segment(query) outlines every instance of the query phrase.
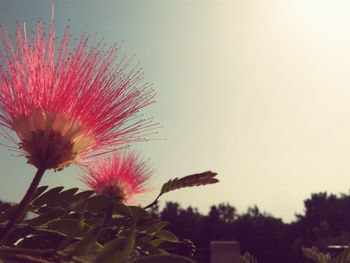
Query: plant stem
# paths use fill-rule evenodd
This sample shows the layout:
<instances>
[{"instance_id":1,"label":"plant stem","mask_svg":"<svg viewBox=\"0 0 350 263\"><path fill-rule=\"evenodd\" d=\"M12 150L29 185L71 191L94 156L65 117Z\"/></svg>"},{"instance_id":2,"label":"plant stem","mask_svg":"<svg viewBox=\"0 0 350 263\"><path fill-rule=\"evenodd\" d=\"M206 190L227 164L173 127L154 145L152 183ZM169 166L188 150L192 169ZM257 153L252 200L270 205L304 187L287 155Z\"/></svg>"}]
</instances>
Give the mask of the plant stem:
<instances>
[{"instance_id":1,"label":"plant stem","mask_svg":"<svg viewBox=\"0 0 350 263\"><path fill-rule=\"evenodd\" d=\"M144 207L144 209L148 209L153 207L154 206L158 204L158 200L162 194L163 193L160 193L153 202L148 205Z\"/></svg>"},{"instance_id":2,"label":"plant stem","mask_svg":"<svg viewBox=\"0 0 350 263\"><path fill-rule=\"evenodd\" d=\"M33 197L36 192L39 183L46 169L47 168L38 168L38 169L31 184L22 200L19 204L17 209L15 213L9 221L5 228L1 234L0 239L0 246L3 246L7 240L8 237L13 228L20 219L26 212L28 206L32 200Z\"/></svg>"}]
</instances>

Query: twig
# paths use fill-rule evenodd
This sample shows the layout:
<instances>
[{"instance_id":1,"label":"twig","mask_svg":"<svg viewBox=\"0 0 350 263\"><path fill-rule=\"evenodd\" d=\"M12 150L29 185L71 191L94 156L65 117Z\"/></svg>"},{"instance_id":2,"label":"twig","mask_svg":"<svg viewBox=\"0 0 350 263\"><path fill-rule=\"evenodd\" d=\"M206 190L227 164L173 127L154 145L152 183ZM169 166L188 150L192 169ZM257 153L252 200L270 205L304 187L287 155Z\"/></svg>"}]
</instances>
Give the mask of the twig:
<instances>
[{"instance_id":1,"label":"twig","mask_svg":"<svg viewBox=\"0 0 350 263\"><path fill-rule=\"evenodd\" d=\"M145 209L152 208L154 206L158 204L158 200L161 196L163 193L160 193L153 202L143 208Z\"/></svg>"}]
</instances>

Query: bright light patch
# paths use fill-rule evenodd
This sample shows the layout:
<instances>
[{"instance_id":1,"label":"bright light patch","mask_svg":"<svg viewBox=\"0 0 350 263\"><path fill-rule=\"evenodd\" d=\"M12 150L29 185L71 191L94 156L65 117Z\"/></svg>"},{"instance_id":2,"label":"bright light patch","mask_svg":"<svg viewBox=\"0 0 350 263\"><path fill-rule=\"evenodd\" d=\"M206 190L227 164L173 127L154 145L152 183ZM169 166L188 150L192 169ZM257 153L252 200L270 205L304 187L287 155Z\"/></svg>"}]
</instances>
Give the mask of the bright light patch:
<instances>
[{"instance_id":1,"label":"bright light patch","mask_svg":"<svg viewBox=\"0 0 350 263\"><path fill-rule=\"evenodd\" d=\"M333 1L327 0L299 0L294 2L295 4L298 18L300 23L310 34L315 33L319 35L324 37L328 37L336 40L340 40L349 35L350 29L350 21L349 17L350 5L350 1L342 0L337 0Z\"/></svg>"}]
</instances>

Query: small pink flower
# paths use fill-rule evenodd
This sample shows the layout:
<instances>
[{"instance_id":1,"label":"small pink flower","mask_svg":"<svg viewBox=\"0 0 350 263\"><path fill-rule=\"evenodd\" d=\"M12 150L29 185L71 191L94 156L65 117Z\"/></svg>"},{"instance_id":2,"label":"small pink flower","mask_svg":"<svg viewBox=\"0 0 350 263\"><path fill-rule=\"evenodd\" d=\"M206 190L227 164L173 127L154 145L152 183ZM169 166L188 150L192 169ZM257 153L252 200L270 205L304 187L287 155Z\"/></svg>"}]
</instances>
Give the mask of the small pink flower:
<instances>
[{"instance_id":1,"label":"small pink flower","mask_svg":"<svg viewBox=\"0 0 350 263\"><path fill-rule=\"evenodd\" d=\"M133 203L135 195L141 194L147 191L146 184L152 174L152 170L146 161L142 160L134 153L120 152L114 154L111 158L95 161L87 165L87 175L83 176L83 181L98 194L102 194L112 196L116 198L122 202Z\"/></svg>"},{"instance_id":2,"label":"small pink flower","mask_svg":"<svg viewBox=\"0 0 350 263\"><path fill-rule=\"evenodd\" d=\"M120 55L120 45L116 45L106 50L103 45L95 41L89 46L89 36L84 32L75 46L71 44L71 37L68 24L58 46L53 18L48 32L45 37L42 21L38 21L37 32L28 37L25 23L22 32L21 27L17 25L15 46L3 25L0 29L0 126L7 128L16 132L19 140L10 139L17 144L20 150L26 157L29 163L39 168L60 170L83 159L111 151L117 146L135 141L145 140L141 132L153 128L154 124L150 120L138 118L137 114L139 110L154 102L154 92L149 84L140 84L142 73L139 64L133 67L129 65L130 59Z\"/></svg>"}]
</instances>

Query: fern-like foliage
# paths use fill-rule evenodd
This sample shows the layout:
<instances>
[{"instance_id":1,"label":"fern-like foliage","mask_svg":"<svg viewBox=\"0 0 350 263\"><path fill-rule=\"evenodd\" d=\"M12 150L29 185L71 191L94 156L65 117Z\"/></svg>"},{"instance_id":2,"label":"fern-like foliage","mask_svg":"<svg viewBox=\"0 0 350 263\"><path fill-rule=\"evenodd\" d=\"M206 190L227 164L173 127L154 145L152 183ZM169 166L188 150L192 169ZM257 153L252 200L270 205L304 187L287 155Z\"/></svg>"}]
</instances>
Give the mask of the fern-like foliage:
<instances>
[{"instance_id":1,"label":"fern-like foliage","mask_svg":"<svg viewBox=\"0 0 350 263\"><path fill-rule=\"evenodd\" d=\"M52 262L63 263L67 262L78 263L172 263L194 263L191 259L177 255L171 255L160 247L165 242L179 243L179 239L176 235L165 229L169 223L153 217L145 209L133 206L127 206L109 196L97 195L92 191L81 191L77 188L66 189L59 187L48 189L47 185L38 188L28 208L28 212L11 231L4 247L0 247L0 263L17 263L26 262L47 263ZM171 180L164 184L157 199L164 193L180 188L210 184L218 182L213 171L205 172ZM0 203L0 234L5 227L8 221L17 209L17 204Z\"/></svg>"},{"instance_id":2,"label":"fern-like foliage","mask_svg":"<svg viewBox=\"0 0 350 263\"><path fill-rule=\"evenodd\" d=\"M198 186L202 185L213 184L219 182L219 180L214 177L218 174L210 171L200 173L191 175L180 178L171 179L161 187L161 194L178 189L186 187Z\"/></svg>"},{"instance_id":3,"label":"fern-like foliage","mask_svg":"<svg viewBox=\"0 0 350 263\"><path fill-rule=\"evenodd\" d=\"M349 244L344 251L336 258L331 261L333 263L350 263L350 249Z\"/></svg>"},{"instance_id":4,"label":"fern-like foliage","mask_svg":"<svg viewBox=\"0 0 350 263\"><path fill-rule=\"evenodd\" d=\"M318 248L314 247L310 248L302 248L303 254L308 258L318 263L329 263L331 259L330 255L329 253L325 253L321 252Z\"/></svg>"},{"instance_id":5,"label":"fern-like foliage","mask_svg":"<svg viewBox=\"0 0 350 263\"><path fill-rule=\"evenodd\" d=\"M161 246L165 242L178 243L179 241L176 235L165 229L169 223L152 217L147 211L139 207L125 205L108 196L97 195L92 191L83 191L79 192L77 188L66 189L62 187L48 188L44 186L38 188L33 200L29 207L28 216L24 218L11 231L5 247L0 247L0 263L20 263L24 262L47 263L53 262L62 263L134 263L138 262L147 263L165 262L194 263L191 259L173 255L169 255ZM0 234L17 207L15 204L0 203Z\"/></svg>"},{"instance_id":6,"label":"fern-like foliage","mask_svg":"<svg viewBox=\"0 0 350 263\"><path fill-rule=\"evenodd\" d=\"M200 173L186 176L185 177L172 179L167 182L163 185L159 194L155 200L150 204L145 207L145 209L153 206L157 204L159 197L165 193L178 189L188 187L198 186L212 184L219 182L219 181L216 177L217 173L210 171Z\"/></svg>"},{"instance_id":7,"label":"fern-like foliage","mask_svg":"<svg viewBox=\"0 0 350 263\"><path fill-rule=\"evenodd\" d=\"M258 263L258 260L252 255L248 252L244 252L242 256L241 254L240 261L240 263Z\"/></svg>"}]
</instances>

